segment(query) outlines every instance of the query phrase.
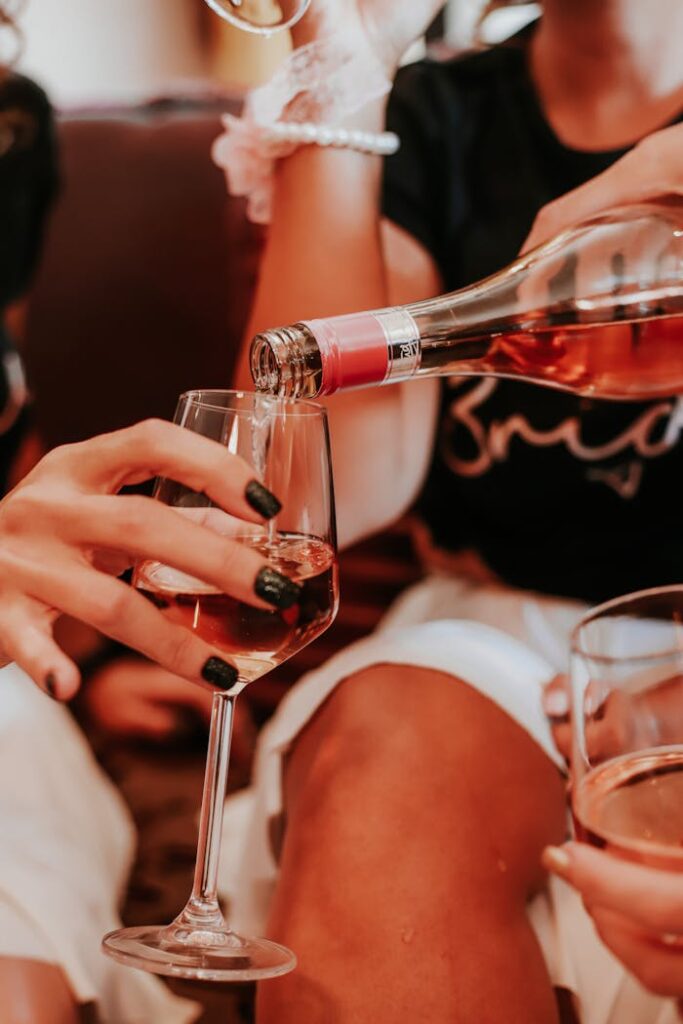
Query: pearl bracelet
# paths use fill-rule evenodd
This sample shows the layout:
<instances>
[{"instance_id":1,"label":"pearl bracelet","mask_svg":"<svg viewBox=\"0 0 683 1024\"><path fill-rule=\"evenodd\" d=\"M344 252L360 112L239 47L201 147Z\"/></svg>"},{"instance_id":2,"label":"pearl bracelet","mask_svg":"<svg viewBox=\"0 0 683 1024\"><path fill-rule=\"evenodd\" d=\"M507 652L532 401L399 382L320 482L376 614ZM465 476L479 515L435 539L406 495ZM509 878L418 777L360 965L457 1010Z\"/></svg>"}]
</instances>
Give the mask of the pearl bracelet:
<instances>
[{"instance_id":1,"label":"pearl bracelet","mask_svg":"<svg viewBox=\"0 0 683 1024\"><path fill-rule=\"evenodd\" d=\"M229 193L247 198L247 216L255 223L268 224L272 215L273 173L276 161L291 154L302 144L313 144L349 149L380 156L389 156L399 149L399 138L392 132L370 132L307 122L276 122L260 125L247 116L240 118L225 114L222 120L225 131L215 142L212 149L213 159L225 172Z\"/></svg>"},{"instance_id":2,"label":"pearl bracelet","mask_svg":"<svg viewBox=\"0 0 683 1024\"><path fill-rule=\"evenodd\" d=\"M264 127L263 136L266 142L285 142L295 144L313 144L325 147L345 148L368 154L388 156L397 152L400 146L400 139L393 131L373 132L313 123L278 122Z\"/></svg>"}]
</instances>

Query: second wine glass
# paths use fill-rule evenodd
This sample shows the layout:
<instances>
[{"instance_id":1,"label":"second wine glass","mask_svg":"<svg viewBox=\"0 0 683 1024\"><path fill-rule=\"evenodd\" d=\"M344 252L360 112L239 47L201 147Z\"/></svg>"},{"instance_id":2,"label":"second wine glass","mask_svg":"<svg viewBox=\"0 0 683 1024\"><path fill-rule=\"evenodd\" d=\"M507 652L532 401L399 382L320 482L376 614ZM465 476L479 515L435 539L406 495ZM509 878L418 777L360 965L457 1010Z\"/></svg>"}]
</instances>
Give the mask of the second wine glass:
<instances>
[{"instance_id":1,"label":"second wine glass","mask_svg":"<svg viewBox=\"0 0 683 1024\"><path fill-rule=\"evenodd\" d=\"M683 871L683 585L649 590L621 597L591 610L574 629L571 648L572 721L572 806L578 838L630 860Z\"/></svg>"},{"instance_id":2,"label":"second wine glass","mask_svg":"<svg viewBox=\"0 0 683 1024\"><path fill-rule=\"evenodd\" d=\"M284 610L263 610L219 592L213 587L154 561L137 565L133 582L172 620L195 631L239 670L238 680L230 691L214 693L194 884L186 907L171 925L124 928L108 934L103 941L104 951L118 961L157 974L213 981L248 981L281 975L295 967L296 957L289 949L267 940L236 935L226 924L217 899L217 876L233 714L235 698L247 684L275 668L320 635L332 623L339 603L333 492L326 412L316 404L227 391L194 391L180 397L174 422L219 442L254 466L254 475L283 502L275 519L261 526L246 523L214 507L207 497L169 480L158 480L154 496L201 523L258 551L269 565L301 585L297 602Z\"/></svg>"}]
</instances>

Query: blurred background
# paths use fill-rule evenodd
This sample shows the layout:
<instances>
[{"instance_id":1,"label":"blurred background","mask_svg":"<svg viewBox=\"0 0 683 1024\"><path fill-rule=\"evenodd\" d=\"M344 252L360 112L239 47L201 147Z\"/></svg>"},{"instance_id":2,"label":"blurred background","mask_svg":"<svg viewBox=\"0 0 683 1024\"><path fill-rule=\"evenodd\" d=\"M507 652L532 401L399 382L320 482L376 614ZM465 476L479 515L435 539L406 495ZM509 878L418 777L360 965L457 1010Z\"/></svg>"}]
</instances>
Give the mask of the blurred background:
<instances>
[{"instance_id":1,"label":"blurred background","mask_svg":"<svg viewBox=\"0 0 683 1024\"><path fill-rule=\"evenodd\" d=\"M138 102L181 87L191 89L213 80L238 89L264 79L287 50L288 42L284 36L260 39L238 31L216 18L200 0L127 0L93 3L88 0L25 0L18 19L25 35L25 48L19 67L43 84L59 107L74 107L93 104ZM449 0L431 35L457 51L469 45L484 0ZM536 4L524 4L514 10L496 11L488 18L482 37L489 42L512 33L536 14Z\"/></svg>"}]
</instances>

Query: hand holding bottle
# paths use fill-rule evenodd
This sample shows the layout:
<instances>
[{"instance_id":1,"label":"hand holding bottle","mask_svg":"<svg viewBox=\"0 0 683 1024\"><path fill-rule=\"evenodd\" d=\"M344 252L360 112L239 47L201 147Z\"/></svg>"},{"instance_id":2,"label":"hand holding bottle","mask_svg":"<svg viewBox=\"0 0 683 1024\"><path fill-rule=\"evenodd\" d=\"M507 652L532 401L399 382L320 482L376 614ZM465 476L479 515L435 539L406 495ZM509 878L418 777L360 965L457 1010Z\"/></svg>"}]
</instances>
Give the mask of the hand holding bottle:
<instances>
[{"instance_id":1,"label":"hand holding bottle","mask_svg":"<svg viewBox=\"0 0 683 1024\"><path fill-rule=\"evenodd\" d=\"M542 208L524 245L523 252L529 251L566 229L605 211L621 206L645 202L657 196L683 195L683 124L678 124L650 135L604 172Z\"/></svg>"},{"instance_id":2,"label":"hand holding bottle","mask_svg":"<svg viewBox=\"0 0 683 1024\"><path fill-rule=\"evenodd\" d=\"M254 477L252 468L219 444L167 422L148 421L133 427L52 451L0 504L0 665L12 659L53 696L69 699L79 687L79 671L52 637L52 622L63 612L136 649L176 674L227 689L238 675L234 667L216 656L213 648L186 629L171 623L142 594L113 577L139 558L152 558L219 587L223 591L260 608L272 607L256 594L265 562L256 552L156 501L141 496L117 494L121 487L162 475L204 493L233 516L257 524L276 514L280 505Z\"/></svg>"}]
</instances>

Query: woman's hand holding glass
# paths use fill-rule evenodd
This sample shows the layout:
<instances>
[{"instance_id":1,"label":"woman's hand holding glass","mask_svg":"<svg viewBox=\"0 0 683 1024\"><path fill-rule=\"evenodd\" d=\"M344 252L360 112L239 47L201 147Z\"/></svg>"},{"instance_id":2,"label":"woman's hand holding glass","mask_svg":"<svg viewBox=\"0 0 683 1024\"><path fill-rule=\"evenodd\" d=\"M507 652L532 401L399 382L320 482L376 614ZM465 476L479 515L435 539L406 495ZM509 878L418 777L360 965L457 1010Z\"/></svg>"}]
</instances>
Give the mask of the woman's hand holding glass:
<instances>
[{"instance_id":1,"label":"woman's hand holding glass","mask_svg":"<svg viewBox=\"0 0 683 1024\"><path fill-rule=\"evenodd\" d=\"M619 860L610 854L577 842L571 842L558 849L549 847L544 858L545 867L563 878L579 892L602 940L631 973L650 991L666 996L683 997L683 874Z\"/></svg>"},{"instance_id":2,"label":"woman's hand holding glass","mask_svg":"<svg viewBox=\"0 0 683 1024\"><path fill-rule=\"evenodd\" d=\"M218 587L222 591L262 609L270 606L253 589L266 562L259 554L148 497L116 494L123 486L137 484L157 475L168 476L206 495L237 519L259 525L278 510L279 502L255 480L254 468L216 442L164 421L148 421L133 427L52 451L0 504L0 655L4 663L14 660L42 687L61 699L72 697L80 683L79 669L54 641L51 625L62 612L89 624L187 679L229 688L237 671L201 638L169 620L141 594L115 578L137 559L153 558Z\"/></svg>"},{"instance_id":3,"label":"woman's hand holding glass","mask_svg":"<svg viewBox=\"0 0 683 1024\"><path fill-rule=\"evenodd\" d=\"M244 981L276 976L291 970L297 961L292 951L267 940L236 935L226 924L217 898L217 875L222 821L235 700L241 690L309 644L329 626L337 612L338 592L334 507L328 429L324 410L316 405L229 391L196 391L181 396L175 416L185 435L209 438L254 467L247 475L265 481L271 503L273 491L282 496L270 522L249 525L215 507L202 477L182 478L163 467L154 493L158 503L172 519L201 524L240 540L245 551L258 552L279 568L257 573L256 588L272 605L266 610L256 609L245 595L226 592L214 577L181 569L169 546L165 553L137 557L133 582L170 621L179 624L188 637L205 637L221 661L223 654L238 667L232 682L214 693L194 884L187 906L170 925L126 928L105 935L102 948L115 960L155 973L205 980Z\"/></svg>"},{"instance_id":4,"label":"woman's hand holding glass","mask_svg":"<svg viewBox=\"0 0 683 1024\"><path fill-rule=\"evenodd\" d=\"M577 834L586 844L576 842L545 851L545 865L579 890L605 944L648 989L666 996L683 997L683 586L647 591L615 600L588 613L573 632L572 651L570 728L561 721L562 681L554 680L547 693L546 707L555 719L555 736L565 751L570 731L571 798Z\"/></svg>"}]
</instances>

